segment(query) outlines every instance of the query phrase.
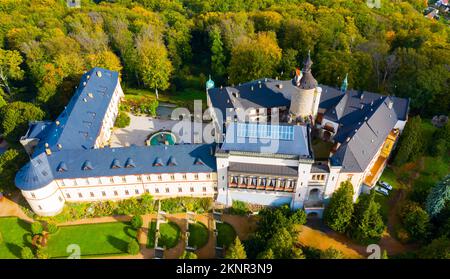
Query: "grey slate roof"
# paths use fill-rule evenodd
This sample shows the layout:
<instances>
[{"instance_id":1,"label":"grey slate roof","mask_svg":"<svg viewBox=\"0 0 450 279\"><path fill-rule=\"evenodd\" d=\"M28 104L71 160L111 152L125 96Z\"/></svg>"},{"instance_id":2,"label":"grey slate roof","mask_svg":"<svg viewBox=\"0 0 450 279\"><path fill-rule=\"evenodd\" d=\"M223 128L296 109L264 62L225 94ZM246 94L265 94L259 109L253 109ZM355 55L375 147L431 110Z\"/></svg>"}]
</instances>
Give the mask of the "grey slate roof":
<instances>
[{"instance_id":1,"label":"grey slate roof","mask_svg":"<svg viewBox=\"0 0 450 279\"><path fill-rule=\"evenodd\" d=\"M80 83L71 99L64 110L54 122L46 128L46 140L41 140L35 150L35 154L39 154L45 150L45 143L47 143L52 152L60 152L56 145L61 144L63 150L68 149L88 149L93 148L96 139L99 134L104 116L105 116L115 88L118 82L118 73L101 68L93 68L82 76ZM55 123L59 120L59 126Z\"/></svg>"},{"instance_id":2,"label":"grey slate roof","mask_svg":"<svg viewBox=\"0 0 450 279\"><path fill-rule=\"evenodd\" d=\"M311 158L311 155L309 147L309 140L308 129L306 126L298 125L293 126L293 132L294 136L293 140L268 139L241 137L238 135L237 128L237 123L234 122L229 124L227 128L224 142L221 148L224 151L235 151L252 152L266 154L278 154L295 155L304 158ZM291 126L289 125L279 125L282 126Z\"/></svg>"},{"instance_id":3,"label":"grey slate roof","mask_svg":"<svg viewBox=\"0 0 450 279\"><path fill-rule=\"evenodd\" d=\"M267 165L261 164L253 164L241 163L231 162L228 169L230 172L248 174L270 175L285 176L289 176L298 177L298 168L290 166Z\"/></svg>"}]
</instances>

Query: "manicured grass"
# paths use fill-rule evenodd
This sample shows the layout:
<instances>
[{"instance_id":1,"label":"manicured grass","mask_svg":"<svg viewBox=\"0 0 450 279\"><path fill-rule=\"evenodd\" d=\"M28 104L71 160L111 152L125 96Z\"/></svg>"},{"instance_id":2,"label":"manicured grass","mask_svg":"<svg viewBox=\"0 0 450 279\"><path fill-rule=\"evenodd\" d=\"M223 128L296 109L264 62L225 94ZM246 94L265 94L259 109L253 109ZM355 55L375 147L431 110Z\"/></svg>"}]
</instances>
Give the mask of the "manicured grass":
<instances>
[{"instance_id":1,"label":"manicured grass","mask_svg":"<svg viewBox=\"0 0 450 279\"><path fill-rule=\"evenodd\" d=\"M391 190L389 196L385 196L379 193L376 193L375 196L375 201L379 203L380 205L380 212L385 223L386 224L388 220L389 210L389 202L390 198L394 196L396 194L396 190Z\"/></svg>"},{"instance_id":2,"label":"manicured grass","mask_svg":"<svg viewBox=\"0 0 450 279\"><path fill-rule=\"evenodd\" d=\"M0 259L15 259L20 258L20 255L22 247L27 246L31 247L31 234L30 230L31 226L30 224L22 220L15 217L4 217L0 219L0 231L4 240L0 244Z\"/></svg>"},{"instance_id":3,"label":"manicured grass","mask_svg":"<svg viewBox=\"0 0 450 279\"><path fill-rule=\"evenodd\" d=\"M80 246L81 256L107 255L110 254L122 254L127 253L127 248L128 244L131 240L136 238L136 230L131 227L129 223L117 222L112 223L92 224L84 225L62 226L56 234L50 236L48 243L47 250L52 258L65 257L69 256L70 252L67 252L67 247L71 244L75 244Z\"/></svg>"},{"instance_id":4,"label":"manicured grass","mask_svg":"<svg viewBox=\"0 0 450 279\"><path fill-rule=\"evenodd\" d=\"M148 237L147 244L147 248L154 248L155 237L156 229L156 223L155 221L151 221L149 224Z\"/></svg>"},{"instance_id":5,"label":"manicured grass","mask_svg":"<svg viewBox=\"0 0 450 279\"><path fill-rule=\"evenodd\" d=\"M171 248L175 247L178 243L180 239L181 235L181 231L179 227L176 223L172 222L167 222L169 223L164 223L160 225L160 237L158 243L159 246L162 247Z\"/></svg>"},{"instance_id":6,"label":"manicured grass","mask_svg":"<svg viewBox=\"0 0 450 279\"><path fill-rule=\"evenodd\" d=\"M206 100L206 95L203 91L195 89L190 88L186 88L186 89L172 93L173 92L159 92L159 102L170 103L183 107L188 106L192 106L194 100ZM156 100L156 95L153 90L143 89L130 88L126 87L124 91L126 99L134 100L139 99L145 98L149 100ZM205 101L203 105L206 106Z\"/></svg>"},{"instance_id":7,"label":"manicured grass","mask_svg":"<svg viewBox=\"0 0 450 279\"><path fill-rule=\"evenodd\" d=\"M227 247L232 244L236 237L236 232L232 225L228 223L219 223L216 225L218 233L217 240L217 246L219 247L223 247L223 246Z\"/></svg>"},{"instance_id":8,"label":"manicured grass","mask_svg":"<svg viewBox=\"0 0 450 279\"><path fill-rule=\"evenodd\" d=\"M188 240L189 246L193 247L200 248L207 244L209 236L209 233L207 228L203 223L197 222L198 223L189 224L189 238Z\"/></svg>"},{"instance_id":9,"label":"manicured grass","mask_svg":"<svg viewBox=\"0 0 450 279\"><path fill-rule=\"evenodd\" d=\"M387 166L381 176L379 181L384 181L391 185L394 189L399 189L403 187L402 183L398 181L397 176L392 169L393 168L388 167Z\"/></svg>"}]
</instances>

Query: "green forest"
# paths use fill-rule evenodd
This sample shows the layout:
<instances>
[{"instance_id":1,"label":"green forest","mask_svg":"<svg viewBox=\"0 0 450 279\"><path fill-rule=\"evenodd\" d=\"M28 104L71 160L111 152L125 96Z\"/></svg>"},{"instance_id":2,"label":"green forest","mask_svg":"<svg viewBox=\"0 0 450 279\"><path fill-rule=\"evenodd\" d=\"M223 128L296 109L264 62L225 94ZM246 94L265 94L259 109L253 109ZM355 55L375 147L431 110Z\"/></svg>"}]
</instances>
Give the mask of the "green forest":
<instances>
[{"instance_id":1,"label":"green forest","mask_svg":"<svg viewBox=\"0 0 450 279\"><path fill-rule=\"evenodd\" d=\"M211 75L217 85L231 85L262 77L290 79L294 68L300 66L307 53L311 50L314 74L319 83L338 87L348 72L350 87L403 97L411 98L411 112L428 118L437 114L447 114L450 110L449 77L450 53L449 29L446 22L427 19L422 13L427 1L420 0L398 1L382 0L380 8L370 8L365 1L283 0L153 0L81 1L81 8L68 8L65 0L0 0L0 132L12 147L0 159L0 171L3 181L12 181L13 172L22 161L20 148L16 148L18 139L25 133L28 121L47 118L54 119L62 110L70 98L83 73L93 67L98 66L119 71L124 90L146 90L147 94L153 94L157 90L169 100L173 96L202 97L207 76Z\"/></svg>"}]
</instances>

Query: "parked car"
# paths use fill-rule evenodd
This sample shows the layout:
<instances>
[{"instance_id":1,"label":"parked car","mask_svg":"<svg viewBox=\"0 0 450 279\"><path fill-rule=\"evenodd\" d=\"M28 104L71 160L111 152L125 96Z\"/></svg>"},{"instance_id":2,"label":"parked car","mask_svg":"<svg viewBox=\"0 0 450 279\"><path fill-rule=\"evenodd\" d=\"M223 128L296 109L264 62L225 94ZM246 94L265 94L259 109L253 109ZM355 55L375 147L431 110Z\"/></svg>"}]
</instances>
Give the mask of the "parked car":
<instances>
[{"instance_id":1,"label":"parked car","mask_svg":"<svg viewBox=\"0 0 450 279\"><path fill-rule=\"evenodd\" d=\"M392 190L393 188L391 185L384 181L379 181L379 184L384 188L388 190Z\"/></svg>"},{"instance_id":2,"label":"parked car","mask_svg":"<svg viewBox=\"0 0 450 279\"><path fill-rule=\"evenodd\" d=\"M388 190L379 186L376 186L375 189L375 191L383 195L388 196L389 194Z\"/></svg>"}]
</instances>

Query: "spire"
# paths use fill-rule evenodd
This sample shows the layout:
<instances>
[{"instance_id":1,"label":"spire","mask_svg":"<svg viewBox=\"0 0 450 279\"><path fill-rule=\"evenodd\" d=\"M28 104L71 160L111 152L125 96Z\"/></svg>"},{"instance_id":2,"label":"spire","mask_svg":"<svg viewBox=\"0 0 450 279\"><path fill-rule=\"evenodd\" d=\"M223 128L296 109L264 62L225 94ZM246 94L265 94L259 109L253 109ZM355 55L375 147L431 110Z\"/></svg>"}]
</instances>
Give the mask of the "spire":
<instances>
[{"instance_id":1,"label":"spire","mask_svg":"<svg viewBox=\"0 0 450 279\"><path fill-rule=\"evenodd\" d=\"M348 85L348 73L347 73L344 80L343 81L342 85L341 86L341 92L345 93L347 91Z\"/></svg>"},{"instance_id":2,"label":"spire","mask_svg":"<svg viewBox=\"0 0 450 279\"><path fill-rule=\"evenodd\" d=\"M209 75L209 79L206 83L206 90L208 90L214 88L215 84L213 80L211 79L211 75Z\"/></svg>"},{"instance_id":3,"label":"spire","mask_svg":"<svg viewBox=\"0 0 450 279\"><path fill-rule=\"evenodd\" d=\"M304 65L303 72L310 72L311 70L311 69L313 62L312 62L310 50L308 51L308 55L304 62Z\"/></svg>"}]
</instances>

